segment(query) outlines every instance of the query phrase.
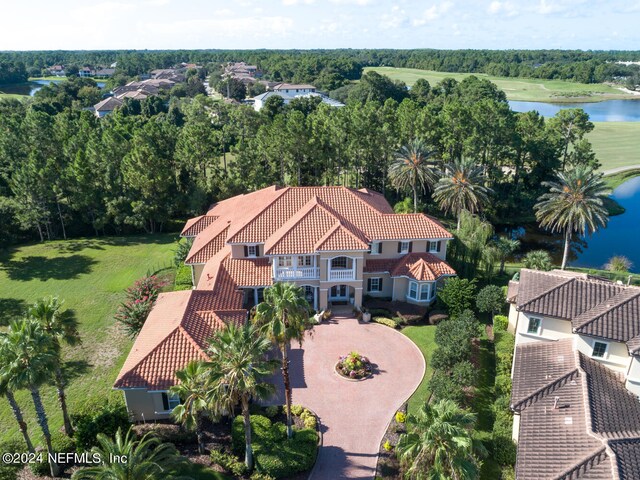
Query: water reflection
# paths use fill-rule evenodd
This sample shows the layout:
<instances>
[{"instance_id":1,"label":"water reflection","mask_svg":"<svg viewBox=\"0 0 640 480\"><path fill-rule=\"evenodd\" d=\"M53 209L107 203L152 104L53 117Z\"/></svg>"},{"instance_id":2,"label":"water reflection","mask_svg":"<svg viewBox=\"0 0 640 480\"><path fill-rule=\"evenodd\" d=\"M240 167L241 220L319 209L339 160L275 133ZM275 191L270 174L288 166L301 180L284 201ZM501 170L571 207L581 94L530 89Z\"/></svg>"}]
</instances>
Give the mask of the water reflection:
<instances>
[{"instance_id":1,"label":"water reflection","mask_svg":"<svg viewBox=\"0 0 640 480\"><path fill-rule=\"evenodd\" d=\"M35 80L24 83L18 84L0 85L0 93L10 94L34 96L36 92L43 88L46 85L53 83L59 83L65 80L62 79L58 80ZM102 89L105 85L104 80L99 82L96 82L97 86Z\"/></svg>"},{"instance_id":2,"label":"water reflection","mask_svg":"<svg viewBox=\"0 0 640 480\"><path fill-rule=\"evenodd\" d=\"M599 122L616 121L640 121L640 95L638 100L631 99L623 100L610 100L592 103L573 103L565 104L538 102L509 101L512 110L519 112L524 112L535 110L545 117L554 117L561 109L578 108L583 109L589 116L591 121Z\"/></svg>"}]
</instances>

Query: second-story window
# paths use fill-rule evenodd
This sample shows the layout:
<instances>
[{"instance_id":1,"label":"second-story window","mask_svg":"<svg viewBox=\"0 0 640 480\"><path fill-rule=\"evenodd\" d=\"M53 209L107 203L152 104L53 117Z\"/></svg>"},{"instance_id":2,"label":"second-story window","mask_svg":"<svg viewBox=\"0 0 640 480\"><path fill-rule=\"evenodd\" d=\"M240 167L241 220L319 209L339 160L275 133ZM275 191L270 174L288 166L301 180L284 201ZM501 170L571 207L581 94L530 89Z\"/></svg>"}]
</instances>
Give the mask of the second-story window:
<instances>
[{"instance_id":1,"label":"second-story window","mask_svg":"<svg viewBox=\"0 0 640 480\"><path fill-rule=\"evenodd\" d=\"M441 248L441 241L429 241L427 244L427 251L432 253L439 252L440 252Z\"/></svg>"},{"instance_id":2,"label":"second-story window","mask_svg":"<svg viewBox=\"0 0 640 480\"><path fill-rule=\"evenodd\" d=\"M336 257L331 260L331 268L334 269L346 269L347 267L347 258L345 257Z\"/></svg>"},{"instance_id":3,"label":"second-story window","mask_svg":"<svg viewBox=\"0 0 640 480\"><path fill-rule=\"evenodd\" d=\"M371 244L371 254L373 255L377 255L382 253L382 242L378 241L373 241Z\"/></svg>"},{"instance_id":4,"label":"second-story window","mask_svg":"<svg viewBox=\"0 0 640 480\"><path fill-rule=\"evenodd\" d=\"M398 253L407 253L411 252L411 243L413 242L407 241L400 241L398 244Z\"/></svg>"},{"instance_id":5,"label":"second-story window","mask_svg":"<svg viewBox=\"0 0 640 480\"><path fill-rule=\"evenodd\" d=\"M285 257L278 257L278 266L281 267L291 267L293 266L292 257L288 256L283 256Z\"/></svg>"},{"instance_id":6,"label":"second-story window","mask_svg":"<svg viewBox=\"0 0 640 480\"><path fill-rule=\"evenodd\" d=\"M313 266L313 257L311 256L299 256L298 259L298 266L301 267L308 267Z\"/></svg>"},{"instance_id":7,"label":"second-story window","mask_svg":"<svg viewBox=\"0 0 640 480\"><path fill-rule=\"evenodd\" d=\"M603 342L595 341L593 344L592 357L601 358L606 358L606 356L608 344Z\"/></svg>"},{"instance_id":8,"label":"second-story window","mask_svg":"<svg viewBox=\"0 0 640 480\"><path fill-rule=\"evenodd\" d=\"M250 257L257 257L257 246L255 245L251 245L247 247L247 256Z\"/></svg>"},{"instance_id":9,"label":"second-story window","mask_svg":"<svg viewBox=\"0 0 640 480\"><path fill-rule=\"evenodd\" d=\"M539 318L531 317L529 320L528 328L527 329L527 333L532 334L538 335L540 334L541 324L541 319Z\"/></svg>"}]
</instances>

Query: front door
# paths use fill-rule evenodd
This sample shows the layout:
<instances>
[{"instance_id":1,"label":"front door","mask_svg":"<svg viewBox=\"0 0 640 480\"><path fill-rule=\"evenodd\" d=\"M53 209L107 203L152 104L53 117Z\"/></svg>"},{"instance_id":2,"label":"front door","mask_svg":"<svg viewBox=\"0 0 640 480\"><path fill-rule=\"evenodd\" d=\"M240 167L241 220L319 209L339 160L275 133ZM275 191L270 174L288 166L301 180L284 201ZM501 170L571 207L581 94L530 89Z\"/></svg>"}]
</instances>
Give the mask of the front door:
<instances>
[{"instance_id":1,"label":"front door","mask_svg":"<svg viewBox=\"0 0 640 480\"><path fill-rule=\"evenodd\" d=\"M331 287L330 293L330 301L335 302L348 301L348 290L346 285L338 285Z\"/></svg>"}]
</instances>

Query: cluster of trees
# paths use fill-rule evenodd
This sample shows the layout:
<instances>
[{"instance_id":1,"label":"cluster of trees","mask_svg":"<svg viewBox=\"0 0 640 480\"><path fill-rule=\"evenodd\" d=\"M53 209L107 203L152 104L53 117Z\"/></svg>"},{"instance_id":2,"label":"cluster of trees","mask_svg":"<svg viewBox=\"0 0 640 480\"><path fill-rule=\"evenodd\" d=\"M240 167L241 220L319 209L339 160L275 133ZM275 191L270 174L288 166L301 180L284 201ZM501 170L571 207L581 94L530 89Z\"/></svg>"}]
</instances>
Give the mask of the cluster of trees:
<instances>
[{"instance_id":1,"label":"cluster of trees","mask_svg":"<svg viewBox=\"0 0 640 480\"><path fill-rule=\"evenodd\" d=\"M638 75L640 66L615 63L627 60L637 60L638 52L559 50L441 50L427 49L400 50L338 49L334 50L209 50L134 51L130 50L106 51L50 51L6 52L0 54L0 61L23 62L31 75L38 75L45 68L54 64L93 65L108 65L117 61L117 72L129 76L136 76L155 68L166 68L181 62L197 63L208 66L215 66L225 62L242 61L258 65L266 74L267 78L275 81L312 82L322 89L330 91L360 77L363 67L370 66L389 66L415 68L451 72L484 73L501 76L572 80L587 83L609 81Z\"/></svg>"},{"instance_id":2,"label":"cluster of trees","mask_svg":"<svg viewBox=\"0 0 640 480\"><path fill-rule=\"evenodd\" d=\"M2 60L0 56L0 85L27 82L28 76L24 63L19 61L10 61Z\"/></svg>"},{"instance_id":3,"label":"cluster of trees","mask_svg":"<svg viewBox=\"0 0 640 480\"><path fill-rule=\"evenodd\" d=\"M0 228L0 244L32 236L43 239L93 231L97 234L132 230L159 231L169 219L200 213L210 201L271 185L344 185L384 192L393 203L411 192L434 214L439 207L459 217L462 210L483 211L488 218L529 217L543 186L562 165L598 165L585 135L593 126L582 110L563 110L549 121L535 112L512 113L504 95L493 83L472 76L458 83L450 78L432 87L424 80L410 90L372 71L348 93L347 107L333 108L314 98L297 99L285 106L279 97L272 97L259 113L247 106L216 103L207 98L151 97L141 102L133 101L100 121L84 108L97 92L90 79L78 79L41 90L32 103L6 100L0 103ZM420 159L409 170L401 164L420 147ZM461 174L467 181L462 189L456 180ZM424 172L426 184L413 174L417 171Z\"/></svg>"},{"instance_id":4,"label":"cluster of trees","mask_svg":"<svg viewBox=\"0 0 640 480\"><path fill-rule=\"evenodd\" d=\"M23 413L14 396L14 392L21 390L28 390L33 401L38 422L45 440L48 452L53 452L52 438L47 415L42 400L40 390L43 385L53 383L56 387L60 406L63 415L65 435L72 436L74 432L68 412L65 393L66 381L63 372L64 361L61 356L61 344L75 345L81 341L77 329L77 322L71 312L62 310L62 302L53 296L38 301L28 310L25 318L11 322L6 332L0 333L0 356L2 363L0 370L0 392L9 402L28 450L31 454L36 451L27 428ZM58 465L49 458L51 476L56 476L59 472Z\"/></svg>"}]
</instances>

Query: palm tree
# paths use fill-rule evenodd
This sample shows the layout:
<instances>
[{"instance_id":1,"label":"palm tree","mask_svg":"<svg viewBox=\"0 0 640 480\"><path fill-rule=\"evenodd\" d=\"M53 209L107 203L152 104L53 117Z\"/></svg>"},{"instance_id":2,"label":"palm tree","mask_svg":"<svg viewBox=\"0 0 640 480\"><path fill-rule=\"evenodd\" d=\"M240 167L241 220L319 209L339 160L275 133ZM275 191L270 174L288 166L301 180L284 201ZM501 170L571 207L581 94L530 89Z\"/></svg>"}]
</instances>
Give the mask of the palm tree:
<instances>
[{"instance_id":1,"label":"palm tree","mask_svg":"<svg viewBox=\"0 0 640 480\"><path fill-rule=\"evenodd\" d=\"M524 256L523 261L525 268L536 270L547 271L551 270L553 267L553 263L552 259L550 255L547 251L543 250L535 250L529 252Z\"/></svg>"},{"instance_id":2,"label":"palm tree","mask_svg":"<svg viewBox=\"0 0 640 480\"><path fill-rule=\"evenodd\" d=\"M424 142L419 139L415 139L406 146L403 146L395 155L389 167L388 172L389 178L393 186L399 190L406 190L410 188L413 192L413 198L414 214L418 209L418 190L432 189L437 181L435 162L430 160L434 152L428 151Z\"/></svg>"},{"instance_id":3,"label":"palm tree","mask_svg":"<svg viewBox=\"0 0 640 480\"><path fill-rule=\"evenodd\" d=\"M28 310L28 316L36 321L41 325L44 332L51 336L58 354L55 366L55 381L59 403L63 414L64 427L65 433L69 436L73 436L73 430L67 408L65 391L66 381L62 369L63 362L61 358L61 341L70 346L78 345L81 342L77 327L78 325L77 321L70 311L60 311L65 301L61 301L56 297L49 296L39 300Z\"/></svg>"},{"instance_id":4,"label":"palm tree","mask_svg":"<svg viewBox=\"0 0 640 480\"><path fill-rule=\"evenodd\" d=\"M464 210L474 213L481 211L489 201L488 195L493 191L483 184L483 169L470 159L459 159L447 164L441 177L435 187L434 198L445 213L452 212L457 215L457 229L460 229L460 213Z\"/></svg>"},{"instance_id":5,"label":"palm tree","mask_svg":"<svg viewBox=\"0 0 640 480\"><path fill-rule=\"evenodd\" d=\"M211 395L211 383L210 372L203 362L194 362L189 363L185 369L176 371L176 376L180 383L170 388L171 393L178 395L181 400L181 404L175 407L172 412L174 419L181 423L189 430L195 430L198 443L198 450L200 454L204 453L204 440L202 426L203 414L212 408Z\"/></svg>"},{"instance_id":6,"label":"palm tree","mask_svg":"<svg viewBox=\"0 0 640 480\"><path fill-rule=\"evenodd\" d=\"M171 470L179 468L185 461L179 454L174 445L170 443L162 443L150 433L147 434L137 441L131 428L124 437L119 428L114 440L101 433L97 434L98 446L92 448L91 453L98 456L102 464L80 469L73 473L72 480L154 480L161 478L168 480L190 480L190 477L172 475Z\"/></svg>"},{"instance_id":7,"label":"palm tree","mask_svg":"<svg viewBox=\"0 0 640 480\"><path fill-rule=\"evenodd\" d=\"M28 432L27 425L25 421L20 407L15 399L13 392L9 387L7 377L0 377L0 396L4 396L10 405L23 437L29 452L33 453L35 451ZM4 350L6 343L6 339L3 335L0 339L0 358L8 358Z\"/></svg>"},{"instance_id":8,"label":"palm tree","mask_svg":"<svg viewBox=\"0 0 640 480\"><path fill-rule=\"evenodd\" d=\"M504 273L506 259L511 255L519 248L520 244L520 240L504 237L498 237L494 243L500 262L500 266L499 275Z\"/></svg>"},{"instance_id":9,"label":"palm tree","mask_svg":"<svg viewBox=\"0 0 640 480\"><path fill-rule=\"evenodd\" d=\"M208 352L211 359L210 365L214 372L213 377L223 390L230 409L240 403L244 420L245 438L245 464L250 471L253 467L253 456L249 404L251 398L260 399L268 398L275 391L274 386L261 380L266 376L272 374L277 367L278 360L267 360L267 356L272 347L271 342L257 327L249 323L242 327L237 326L231 322L226 329L218 331L211 340Z\"/></svg>"},{"instance_id":10,"label":"palm tree","mask_svg":"<svg viewBox=\"0 0 640 480\"><path fill-rule=\"evenodd\" d=\"M440 478L462 480L477 479L479 474L479 466L474 452L475 448L484 449L474 443L471 431L476 421L476 415L460 407L452 400L443 400L433 404L425 403L415 415L409 414L406 421L408 432L400 436L396 449L402 465L405 470L405 478L416 480Z\"/></svg>"},{"instance_id":11,"label":"palm tree","mask_svg":"<svg viewBox=\"0 0 640 480\"><path fill-rule=\"evenodd\" d=\"M293 433L291 412L292 394L289 375L288 349L292 340L297 340L301 346L304 339L306 329L313 326L309 317L311 308L306 299L302 288L290 283L277 283L264 291L264 301L257 306L254 322L264 328L269 338L280 348L282 357L282 371L285 389L288 438L292 438Z\"/></svg>"},{"instance_id":12,"label":"palm tree","mask_svg":"<svg viewBox=\"0 0 640 480\"><path fill-rule=\"evenodd\" d=\"M5 337L6 341L3 351L3 364L0 370L0 378L6 378L9 389L20 389L24 388L29 390L33 401L39 424L43 433L49 453L53 454L53 450L47 415L42 402L40 391L40 386L47 382L55 366L57 359L56 349L51 337L44 332L39 323L29 319L11 322ZM49 458L51 476L57 476L59 472L58 466Z\"/></svg>"},{"instance_id":13,"label":"palm tree","mask_svg":"<svg viewBox=\"0 0 640 480\"><path fill-rule=\"evenodd\" d=\"M534 207L537 220L542 228L549 228L553 232L564 232L564 251L561 269L565 269L568 257L571 239L573 232L583 235L592 233L600 227L606 225L608 221L608 213L603 204L603 199L610 193L602 180L602 174L595 173L591 168L584 166L578 166L568 171L558 173L556 181L541 183L549 188L549 192L539 196L539 201Z\"/></svg>"}]
</instances>

